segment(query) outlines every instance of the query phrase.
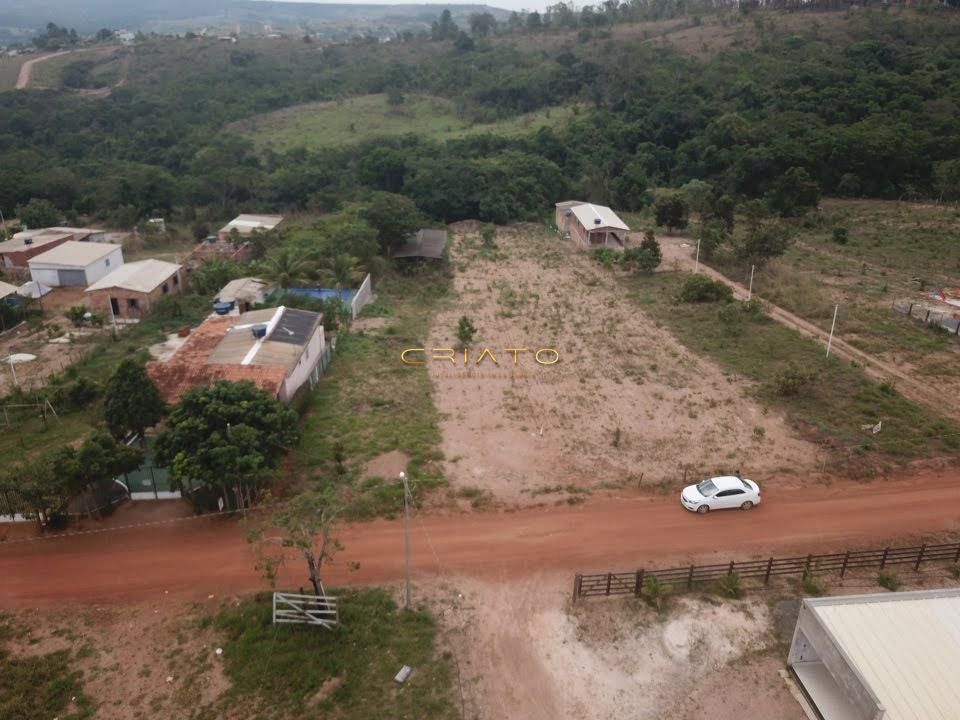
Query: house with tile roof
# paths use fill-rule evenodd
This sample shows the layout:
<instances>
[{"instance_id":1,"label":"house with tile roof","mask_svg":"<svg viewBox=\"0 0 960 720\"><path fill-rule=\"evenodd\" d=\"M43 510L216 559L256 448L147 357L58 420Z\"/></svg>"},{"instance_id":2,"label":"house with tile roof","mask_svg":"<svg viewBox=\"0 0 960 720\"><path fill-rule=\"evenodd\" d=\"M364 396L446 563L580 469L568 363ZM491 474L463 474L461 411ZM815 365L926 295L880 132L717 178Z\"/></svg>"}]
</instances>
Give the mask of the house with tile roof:
<instances>
[{"instance_id":1,"label":"house with tile roof","mask_svg":"<svg viewBox=\"0 0 960 720\"><path fill-rule=\"evenodd\" d=\"M220 380L237 381L246 380L281 400L289 402L306 382L313 387L319 379L327 351L321 314L282 306L234 315L223 316L213 315L192 331L183 345L166 360L148 363L147 371L168 403L176 403L185 392Z\"/></svg>"}]
</instances>

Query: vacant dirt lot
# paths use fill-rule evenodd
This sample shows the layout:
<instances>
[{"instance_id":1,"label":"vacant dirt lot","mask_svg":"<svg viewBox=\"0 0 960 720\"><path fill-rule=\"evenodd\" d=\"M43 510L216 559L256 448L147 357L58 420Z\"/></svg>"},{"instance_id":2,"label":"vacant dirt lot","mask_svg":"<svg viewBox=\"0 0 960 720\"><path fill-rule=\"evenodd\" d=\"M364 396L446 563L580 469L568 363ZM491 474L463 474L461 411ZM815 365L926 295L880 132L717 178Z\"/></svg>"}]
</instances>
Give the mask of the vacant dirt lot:
<instances>
[{"instance_id":1,"label":"vacant dirt lot","mask_svg":"<svg viewBox=\"0 0 960 720\"><path fill-rule=\"evenodd\" d=\"M817 463L815 447L798 437L778 414L746 398L747 384L691 353L628 301L612 276L589 257L540 227L526 226L499 229L495 251L482 248L476 227L465 223L454 232L451 250L458 301L436 318L429 348L455 348L457 320L466 314L478 329L466 364L458 351L455 364L447 360L429 360L441 417L447 476L457 486L489 490L501 501L522 503L644 484L678 485L684 478L737 470L762 480L812 472ZM532 352L539 348L555 348L561 360L553 365L536 364ZM486 357L476 364L484 348L491 349L499 364ZM516 361L507 348L529 348ZM483 376L463 377L465 369L483 372Z\"/></svg>"}]
</instances>

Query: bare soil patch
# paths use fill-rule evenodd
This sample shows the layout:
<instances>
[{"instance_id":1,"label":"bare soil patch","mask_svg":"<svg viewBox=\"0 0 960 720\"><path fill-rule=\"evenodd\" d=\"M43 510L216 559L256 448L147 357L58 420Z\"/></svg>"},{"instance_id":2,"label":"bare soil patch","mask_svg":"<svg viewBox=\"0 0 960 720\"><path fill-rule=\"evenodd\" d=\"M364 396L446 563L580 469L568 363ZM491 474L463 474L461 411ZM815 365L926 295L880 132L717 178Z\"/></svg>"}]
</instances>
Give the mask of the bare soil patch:
<instances>
[{"instance_id":1,"label":"bare soil patch","mask_svg":"<svg viewBox=\"0 0 960 720\"><path fill-rule=\"evenodd\" d=\"M68 328L66 324L51 323L44 329L25 323L0 336L0 360L15 354L33 355L37 359L26 362L16 363L12 372L8 362L0 362L0 396L6 395L14 389L13 371L16 373L16 383L25 390L42 388L48 378L61 372L84 356L93 347L87 340L103 331L87 329Z\"/></svg>"},{"instance_id":2,"label":"bare soil patch","mask_svg":"<svg viewBox=\"0 0 960 720\"><path fill-rule=\"evenodd\" d=\"M431 361L436 406L441 414L446 476L456 487L488 490L500 500L522 504L566 499L571 503L592 492L658 484L739 469L759 480L812 471L816 464L816 448L793 433L781 415L748 399L749 384L688 351L672 335L626 301L617 280L590 257L542 228L527 226L499 229L496 254L482 248L474 226L464 223L456 228L450 248L458 300L436 317L428 344L430 348L455 348L457 319L467 314L478 329L466 367L459 352L456 361ZM553 365L537 365L532 354L537 348L555 348L561 360ZM486 357L476 365L483 348L490 348L499 364ZM529 348L515 362L507 348ZM498 375L462 377L465 369Z\"/></svg>"},{"instance_id":3,"label":"bare soil patch","mask_svg":"<svg viewBox=\"0 0 960 720\"><path fill-rule=\"evenodd\" d=\"M405 453L399 450L396 450L381 454L371 460L366 464L363 476L365 478L378 477L386 479L396 479L399 475L399 473L405 471L411 458Z\"/></svg>"}]
</instances>

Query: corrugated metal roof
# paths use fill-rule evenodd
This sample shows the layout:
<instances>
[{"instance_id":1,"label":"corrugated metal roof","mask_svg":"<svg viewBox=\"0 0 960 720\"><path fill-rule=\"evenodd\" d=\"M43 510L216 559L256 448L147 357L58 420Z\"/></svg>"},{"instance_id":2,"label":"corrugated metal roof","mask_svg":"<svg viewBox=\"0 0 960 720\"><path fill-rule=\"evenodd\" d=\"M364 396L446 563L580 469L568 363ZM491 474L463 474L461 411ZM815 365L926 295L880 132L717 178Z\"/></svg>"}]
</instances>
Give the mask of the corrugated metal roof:
<instances>
[{"instance_id":1,"label":"corrugated metal roof","mask_svg":"<svg viewBox=\"0 0 960 720\"><path fill-rule=\"evenodd\" d=\"M117 288L139 292L150 293L181 269L181 265L154 259L133 262L122 265L89 287L87 291Z\"/></svg>"},{"instance_id":2,"label":"corrugated metal roof","mask_svg":"<svg viewBox=\"0 0 960 720\"><path fill-rule=\"evenodd\" d=\"M391 255L395 258L422 257L436 259L441 259L447 243L448 235L447 230L433 229L421 229L414 235L410 237L404 245Z\"/></svg>"},{"instance_id":3,"label":"corrugated metal roof","mask_svg":"<svg viewBox=\"0 0 960 720\"><path fill-rule=\"evenodd\" d=\"M273 229L283 221L284 216L278 215L263 215L241 214L220 229L220 232L228 232L235 228L242 234L248 234L255 230L263 230L265 231Z\"/></svg>"},{"instance_id":4,"label":"corrugated metal roof","mask_svg":"<svg viewBox=\"0 0 960 720\"><path fill-rule=\"evenodd\" d=\"M4 282L0 281L0 298L4 298L17 292L18 288L17 286Z\"/></svg>"},{"instance_id":5,"label":"corrugated metal roof","mask_svg":"<svg viewBox=\"0 0 960 720\"><path fill-rule=\"evenodd\" d=\"M885 720L956 720L960 715L960 687L955 678L956 668L960 667L960 590L927 591L816 599L805 601L886 710Z\"/></svg>"},{"instance_id":6,"label":"corrugated metal roof","mask_svg":"<svg viewBox=\"0 0 960 720\"><path fill-rule=\"evenodd\" d=\"M68 241L28 260L29 266L40 265L53 265L84 268L118 249L122 249L121 245L105 243L78 241Z\"/></svg>"},{"instance_id":7,"label":"corrugated metal roof","mask_svg":"<svg viewBox=\"0 0 960 720\"><path fill-rule=\"evenodd\" d=\"M611 228L626 231L630 229L609 207L596 205L588 203L584 203L570 208L581 224L587 229L600 229ZM599 219L600 222L595 222Z\"/></svg>"}]
</instances>

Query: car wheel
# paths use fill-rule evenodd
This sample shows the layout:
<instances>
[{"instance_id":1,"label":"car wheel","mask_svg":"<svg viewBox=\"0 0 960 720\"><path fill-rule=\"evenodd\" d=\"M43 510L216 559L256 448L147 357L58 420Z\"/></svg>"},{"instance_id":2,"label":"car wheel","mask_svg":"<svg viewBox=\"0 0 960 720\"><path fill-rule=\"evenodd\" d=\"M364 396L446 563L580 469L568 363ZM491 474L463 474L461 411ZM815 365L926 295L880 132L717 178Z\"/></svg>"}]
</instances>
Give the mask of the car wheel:
<instances>
[{"instance_id":1,"label":"car wheel","mask_svg":"<svg viewBox=\"0 0 960 720\"><path fill-rule=\"evenodd\" d=\"M740 506L742 510L746 511L751 509L755 506L754 505L751 501L746 501Z\"/></svg>"},{"instance_id":2,"label":"car wheel","mask_svg":"<svg viewBox=\"0 0 960 720\"><path fill-rule=\"evenodd\" d=\"M706 505L702 505L697 508L697 513L700 514L705 514L709 511L709 507Z\"/></svg>"}]
</instances>

